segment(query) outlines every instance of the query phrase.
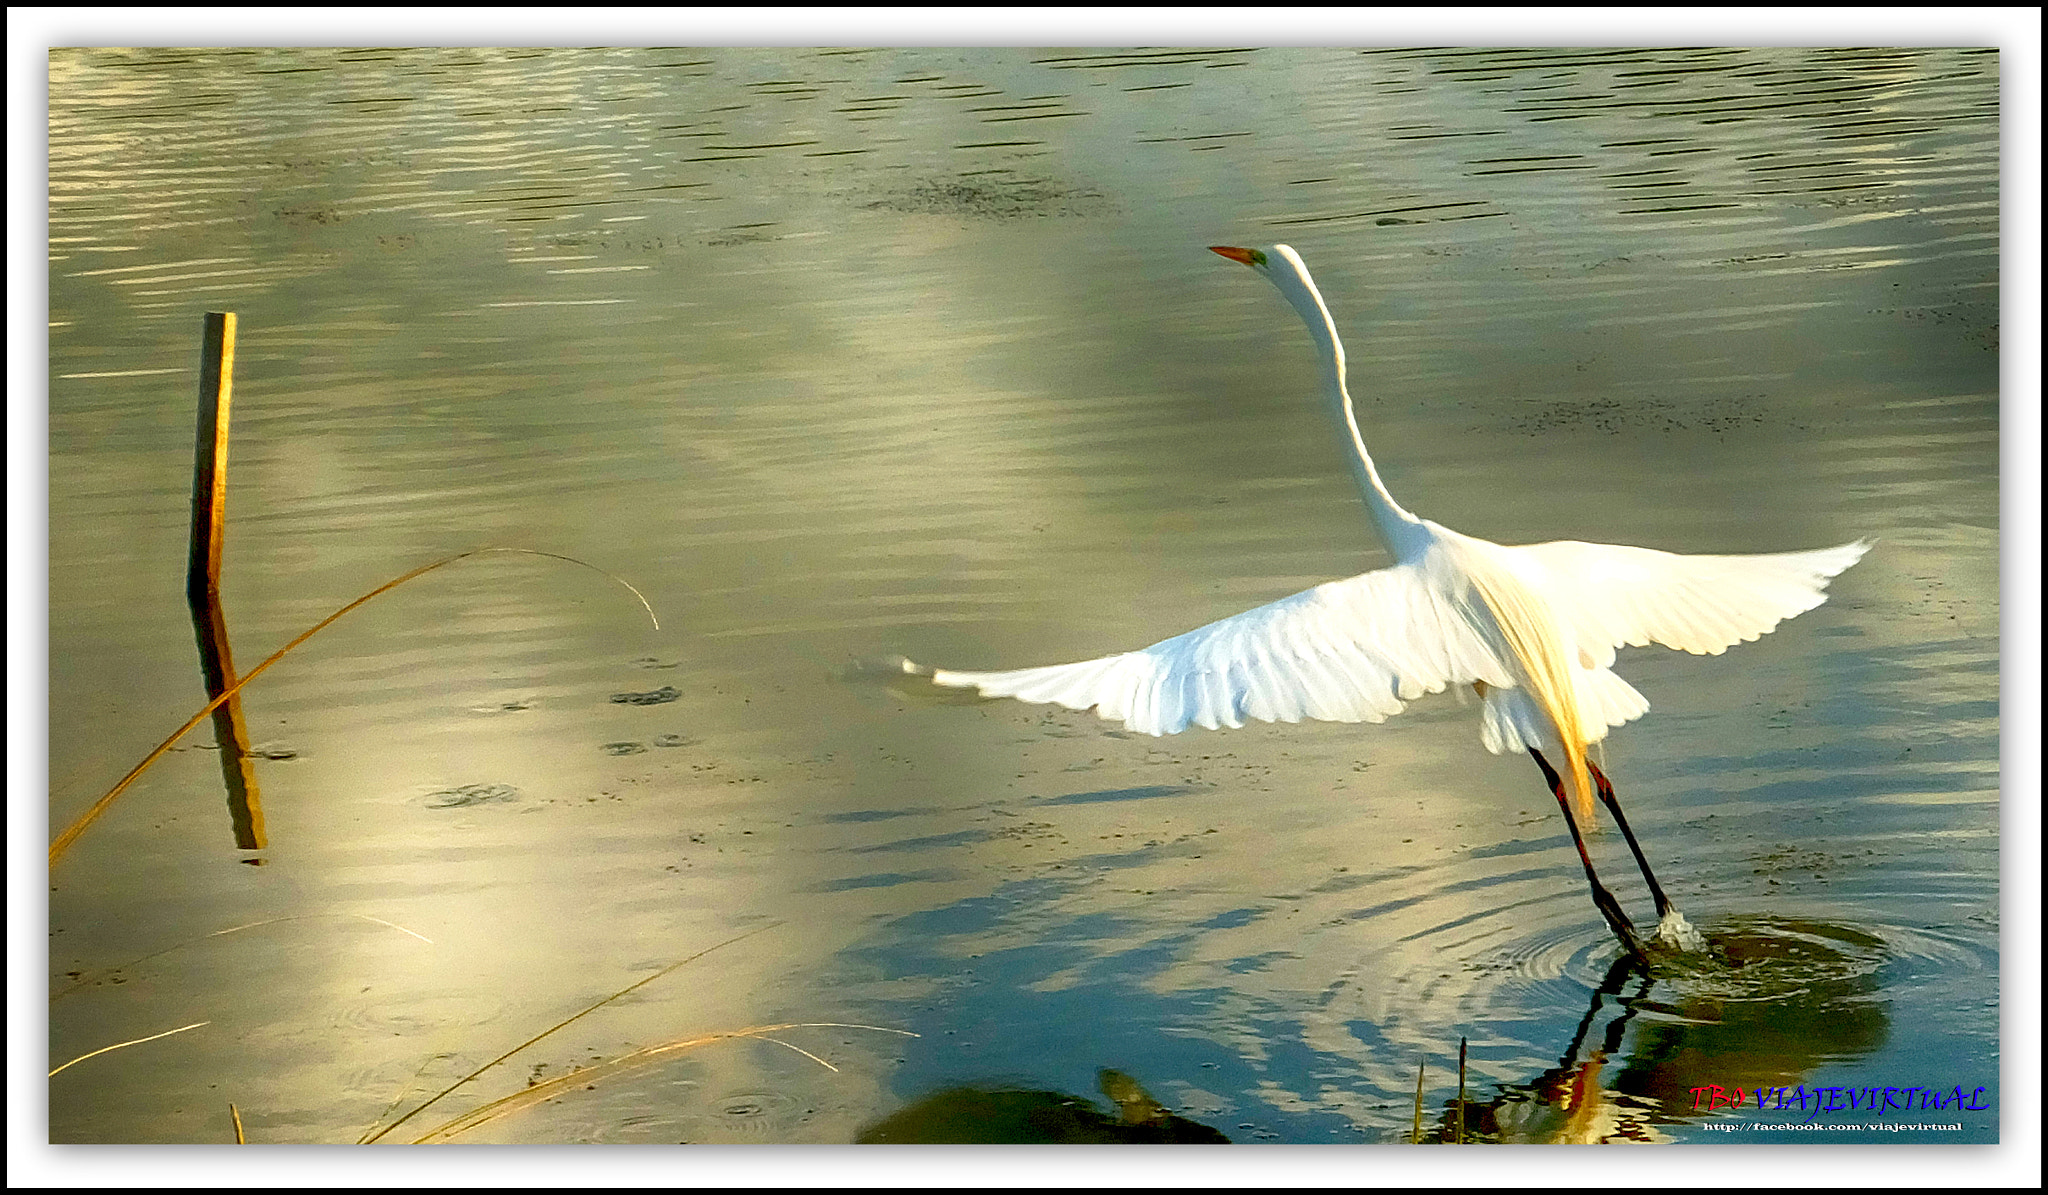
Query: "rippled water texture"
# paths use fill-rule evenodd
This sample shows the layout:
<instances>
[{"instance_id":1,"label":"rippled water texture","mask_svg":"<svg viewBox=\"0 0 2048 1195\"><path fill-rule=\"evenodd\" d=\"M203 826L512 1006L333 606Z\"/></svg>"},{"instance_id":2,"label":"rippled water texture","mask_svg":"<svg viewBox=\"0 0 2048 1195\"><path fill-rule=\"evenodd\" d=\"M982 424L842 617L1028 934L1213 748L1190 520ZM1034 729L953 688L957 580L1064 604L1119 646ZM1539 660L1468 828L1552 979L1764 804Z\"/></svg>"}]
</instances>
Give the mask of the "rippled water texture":
<instances>
[{"instance_id":1,"label":"rippled water texture","mask_svg":"<svg viewBox=\"0 0 2048 1195\"><path fill-rule=\"evenodd\" d=\"M1406 1141L1427 1140L1742 1140L1800 1140L1985 1142L1998 1138L1998 56L1978 50L1145 51L451 50L56 51L50 58L50 819L61 829L205 701L182 587L201 313L239 313L224 609L244 669L355 596L414 567L484 544L567 554L633 583L662 619L599 573L533 555L476 556L411 582L334 624L246 691L262 847L240 848L208 726L166 756L53 868L49 1064L198 1022L203 1026L87 1059L49 1080L50 1136L62 1142L227 1142L232 1101L252 1141L356 1141L581 1008L650 981L466 1083L383 1138L409 1141L507 1096L458 1141L836 1141L957 1131L1300 1142ZM1280 241L1302 251L1347 339L1362 428L1395 495L1417 513L1502 543L1571 538L1698 552L1779 551L1877 539L1820 608L1718 658L1636 648L1617 666L1654 708L1608 741L1605 763L1665 885L1714 950L1649 978L1619 968L1555 808L1530 762L1479 750L1476 706L1438 695L1381 726L1288 724L1151 739L1067 710L938 696L847 669L893 653L954 668L1013 668L1121 652L1385 560L1329 439L1308 337L1268 284L1203 247ZM1967 1109L1803 1112L1702 1102L1702 1092L1890 1088L1967 1092ZM1639 921L1649 901L1613 833L1590 849Z\"/></svg>"}]
</instances>

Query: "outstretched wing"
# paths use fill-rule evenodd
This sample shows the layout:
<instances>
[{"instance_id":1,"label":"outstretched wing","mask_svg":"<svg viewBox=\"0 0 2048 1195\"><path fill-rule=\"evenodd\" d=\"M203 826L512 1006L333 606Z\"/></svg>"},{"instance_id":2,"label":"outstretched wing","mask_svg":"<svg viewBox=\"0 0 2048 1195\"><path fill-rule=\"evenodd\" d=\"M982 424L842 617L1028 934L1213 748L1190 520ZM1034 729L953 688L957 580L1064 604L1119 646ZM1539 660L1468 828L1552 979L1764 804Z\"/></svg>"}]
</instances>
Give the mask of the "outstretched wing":
<instances>
[{"instance_id":1,"label":"outstretched wing","mask_svg":"<svg viewBox=\"0 0 2048 1195\"><path fill-rule=\"evenodd\" d=\"M1543 575L1524 578L1542 585L1555 610L1572 627L1583 665L1592 668L1611 666L1615 648L1655 643L1696 654L1718 654L1737 643L1755 640L1787 619L1822 605L1829 580L1857 562L1872 545L1865 540L1820 550L1759 555L1684 555L1630 546L1561 541L1508 548Z\"/></svg>"},{"instance_id":2,"label":"outstretched wing","mask_svg":"<svg viewBox=\"0 0 2048 1195\"><path fill-rule=\"evenodd\" d=\"M1401 711L1409 701L1457 682L1507 683L1508 670L1454 605L1444 599L1414 565L1400 565L1310 589L1134 652L1074 663L1001 672L933 671L936 684L979 689L982 694L1089 709L1146 734L1166 735L1197 725L1209 728L1243 726L1246 720L1376 722Z\"/></svg>"}]
</instances>

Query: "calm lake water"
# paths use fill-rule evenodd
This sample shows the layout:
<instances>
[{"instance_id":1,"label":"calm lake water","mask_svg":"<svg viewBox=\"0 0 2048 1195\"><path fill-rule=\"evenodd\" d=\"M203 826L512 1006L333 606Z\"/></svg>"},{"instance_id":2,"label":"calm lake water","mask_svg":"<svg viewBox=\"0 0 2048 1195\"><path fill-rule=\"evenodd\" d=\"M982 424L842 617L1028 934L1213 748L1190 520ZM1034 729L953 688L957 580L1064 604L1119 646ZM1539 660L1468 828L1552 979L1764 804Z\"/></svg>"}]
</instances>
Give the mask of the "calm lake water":
<instances>
[{"instance_id":1,"label":"calm lake water","mask_svg":"<svg viewBox=\"0 0 2048 1195\"><path fill-rule=\"evenodd\" d=\"M150 769L50 872L49 1065L194 1023L200 1027L84 1060L48 1080L55 1142L231 1142L316 1142L356 1142L578 1010L652 980L480 1074L382 1138L411 1141L490 1101L638 1051L676 1046L461 1133L470 1142L848 1142L879 1125L992 1134L998 1093L1112 1123L1190 1124L1240 1142L1397 1142L1412 1134L1419 1068L1426 1137L1455 1135L1459 1039L1469 1041L1465 1132L1488 1140L1987 1142L1999 1139L1998 55L1976 50L1206 51L393 50L57 51L50 56L50 824L54 836L205 701L183 589L201 313L239 313L223 605L244 670L352 598L412 568L482 545L566 554L633 583L662 621L599 573L535 555L482 555L415 580L334 624L245 691L265 845L238 845L209 724ZM1648 978L1619 969L1553 802L1527 760L1483 753L1474 705L1438 695L1383 725L1263 725L1153 739L1065 709L934 696L848 668L893 653L954 668L1013 668L1122 652L1385 560L1329 435L1307 334L1268 284L1203 247L1280 241L1301 250L1346 337L1363 430L1395 495L1423 516L1502 543L1572 538L1695 552L1771 552L1877 539L1821 607L1717 658L1636 648L1618 666L1654 708L1608 741L1605 760L1663 882L1721 955ZM1836 1090L1828 1110L1703 1103L1712 1089ZM1590 844L1624 904L1651 916L1618 834ZM1884 1087L1940 1090L1941 1111L1863 1105Z\"/></svg>"}]
</instances>

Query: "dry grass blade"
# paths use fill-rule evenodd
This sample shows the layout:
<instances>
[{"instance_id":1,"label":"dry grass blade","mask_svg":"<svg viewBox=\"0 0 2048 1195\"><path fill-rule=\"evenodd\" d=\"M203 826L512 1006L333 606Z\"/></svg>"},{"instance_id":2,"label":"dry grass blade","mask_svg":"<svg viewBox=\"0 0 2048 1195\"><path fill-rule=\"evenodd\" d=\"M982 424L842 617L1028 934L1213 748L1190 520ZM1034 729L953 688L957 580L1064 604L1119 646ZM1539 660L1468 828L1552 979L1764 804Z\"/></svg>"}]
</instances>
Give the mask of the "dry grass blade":
<instances>
[{"instance_id":1,"label":"dry grass blade","mask_svg":"<svg viewBox=\"0 0 2048 1195\"><path fill-rule=\"evenodd\" d=\"M156 1040L210 1024L209 1021L196 1023L142 1038L118 1043L89 1052L51 1070L46 1077L52 1077L78 1063L111 1051Z\"/></svg>"},{"instance_id":2,"label":"dry grass blade","mask_svg":"<svg viewBox=\"0 0 2048 1195\"><path fill-rule=\"evenodd\" d=\"M828 1070L837 1073L839 1069L827 1060L791 1043L775 1038L756 1033L742 1033L746 1036L752 1036L760 1040L786 1048L814 1061ZM815 1026L798 1026L802 1027L817 1027Z\"/></svg>"},{"instance_id":3,"label":"dry grass blade","mask_svg":"<svg viewBox=\"0 0 2048 1195\"><path fill-rule=\"evenodd\" d=\"M378 1115L373 1124L381 1124L401 1107L405 1099L412 1094L416 1088L422 1086L421 1080L429 1068L440 1062L449 1061L455 1058L454 1054L444 1052L427 1055L406 1085L399 1090L386 1107ZM364 1139L359 1138L358 1144L362 1144Z\"/></svg>"},{"instance_id":4,"label":"dry grass blade","mask_svg":"<svg viewBox=\"0 0 2048 1195\"><path fill-rule=\"evenodd\" d=\"M684 965L719 949L778 926L781 922L771 922L708 947L682 959L626 987L570 1016L469 1073L409 1112L379 1129L359 1139L358 1144L374 1143L416 1115L491 1068L565 1027L632 992L667 975Z\"/></svg>"},{"instance_id":5,"label":"dry grass blade","mask_svg":"<svg viewBox=\"0 0 2048 1195\"><path fill-rule=\"evenodd\" d=\"M300 645L344 615L387 592L422 575L473 556L496 553L525 554L566 561L600 573L631 591L649 614L657 631L660 626L651 606L637 588L612 573L569 556L522 548L481 548L460 553L413 570L382 585L348 603L265 659L216 697L147 756L135 768L55 839L49 850L49 863L52 868L69 847L139 776L178 741L270 667Z\"/></svg>"},{"instance_id":6,"label":"dry grass blade","mask_svg":"<svg viewBox=\"0 0 2048 1195\"><path fill-rule=\"evenodd\" d=\"M1422 1140L1424 1077L1426 1070L1426 1059L1418 1061L1418 1073L1414 1100L1413 1123L1411 1138L1411 1144L1420 1144Z\"/></svg>"},{"instance_id":7,"label":"dry grass blade","mask_svg":"<svg viewBox=\"0 0 2048 1195\"><path fill-rule=\"evenodd\" d=\"M1461 1036L1460 1042L1457 1110L1455 1126L1455 1143L1465 1144L1466 1113L1467 1039Z\"/></svg>"},{"instance_id":8,"label":"dry grass blade","mask_svg":"<svg viewBox=\"0 0 2048 1195\"><path fill-rule=\"evenodd\" d=\"M579 1069L479 1107L415 1139L414 1144L443 1143L468 1130L552 1098L573 1087L587 1086L601 1079L643 1067L689 1049L719 1041L751 1037L787 1047L837 1072L837 1068L814 1054L766 1035L796 1028L823 1027L865 1029L914 1037L918 1034L892 1028L842 1023L792 1023L760 1026L693 1037L639 1050L612 1060Z\"/></svg>"},{"instance_id":9,"label":"dry grass blade","mask_svg":"<svg viewBox=\"0 0 2048 1195\"><path fill-rule=\"evenodd\" d=\"M235 1104L231 1102L230 1109L235 1135L235 1140L238 1145L246 1143L246 1137L238 1109Z\"/></svg>"},{"instance_id":10,"label":"dry grass blade","mask_svg":"<svg viewBox=\"0 0 2048 1195\"><path fill-rule=\"evenodd\" d=\"M182 941L119 965L79 975L71 985L49 996L52 1002L91 986L96 980L129 970L151 960L206 940L280 923L322 918L355 918L397 930L430 945L432 940L410 929L384 919L357 913L317 913L271 918L215 931Z\"/></svg>"}]
</instances>

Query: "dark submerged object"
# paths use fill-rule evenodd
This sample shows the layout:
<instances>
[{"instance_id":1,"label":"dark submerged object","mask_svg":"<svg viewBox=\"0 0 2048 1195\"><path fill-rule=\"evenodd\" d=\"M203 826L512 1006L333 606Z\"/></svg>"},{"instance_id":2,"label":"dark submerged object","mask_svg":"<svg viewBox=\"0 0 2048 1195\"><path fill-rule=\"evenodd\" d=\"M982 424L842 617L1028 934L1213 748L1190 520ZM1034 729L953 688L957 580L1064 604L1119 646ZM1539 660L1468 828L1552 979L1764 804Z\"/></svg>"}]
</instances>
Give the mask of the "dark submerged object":
<instances>
[{"instance_id":1,"label":"dark submerged object","mask_svg":"<svg viewBox=\"0 0 2048 1195\"><path fill-rule=\"evenodd\" d=\"M1100 1073L1100 1087L1117 1107L1117 1115L1104 1114L1088 1099L1056 1091L959 1087L939 1091L864 1129L855 1139L859 1144L1229 1144L1229 1138L1213 1128L1172 1113L1151 1097L1136 1081L1118 1071L1106 1069Z\"/></svg>"}]
</instances>

